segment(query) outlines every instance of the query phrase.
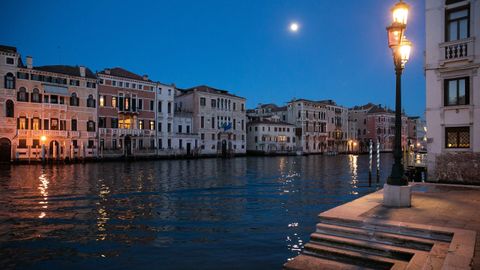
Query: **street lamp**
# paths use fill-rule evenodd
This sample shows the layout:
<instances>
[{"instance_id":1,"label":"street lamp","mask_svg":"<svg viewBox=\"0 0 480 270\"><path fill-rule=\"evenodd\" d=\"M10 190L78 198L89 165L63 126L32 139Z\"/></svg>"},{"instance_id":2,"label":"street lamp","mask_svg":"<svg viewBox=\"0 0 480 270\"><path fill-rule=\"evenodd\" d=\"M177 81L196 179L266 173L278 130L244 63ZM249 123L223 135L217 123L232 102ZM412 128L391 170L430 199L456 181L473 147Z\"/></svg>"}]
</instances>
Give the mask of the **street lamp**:
<instances>
[{"instance_id":1,"label":"street lamp","mask_svg":"<svg viewBox=\"0 0 480 270\"><path fill-rule=\"evenodd\" d=\"M410 206L411 200L411 191L408 185L408 180L405 176L402 161L401 131L402 127L401 110L402 112L401 101L401 76L406 64L409 59L412 43L406 39L404 34L406 29L409 10L409 6L401 0L392 8L393 21L391 25L387 27L388 39L388 46L392 49L396 78L396 93L395 116L395 129L394 152L394 162L390 176L387 180L384 190L384 205L400 207Z\"/></svg>"}]
</instances>

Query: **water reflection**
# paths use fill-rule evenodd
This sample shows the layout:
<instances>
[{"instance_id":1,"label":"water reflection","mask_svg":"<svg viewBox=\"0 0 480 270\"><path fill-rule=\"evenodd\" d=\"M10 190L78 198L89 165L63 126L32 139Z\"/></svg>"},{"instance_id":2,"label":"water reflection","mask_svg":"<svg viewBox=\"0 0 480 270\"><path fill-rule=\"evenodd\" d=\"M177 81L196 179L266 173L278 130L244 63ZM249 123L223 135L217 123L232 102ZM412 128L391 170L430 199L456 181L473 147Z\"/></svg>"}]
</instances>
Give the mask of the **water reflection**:
<instances>
[{"instance_id":1,"label":"water reflection","mask_svg":"<svg viewBox=\"0 0 480 270\"><path fill-rule=\"evenodd\" d=\"M39 182L38 190L40 191L40 195L44 198L38 202L41 206L42 211L38 217L39 218L41 219L45 217L46 215L46 211L48 207L48 189L49 181L46 176L46 174L41 174L38 179L39 179L40 183Z\"/></svg>"},{"instance_id":2,"label":"water reflection","mask_svg":"<svg viewBox=\"0 0 480 270\"><path fill-rule=\"evenodd\" d=\"M315 228L318 213L373 191L377 188L368 186L368 160L366 156L346 156L328 157L320 156L296 157L272 157L161 161L126 163L99 163L68 165L58 167L26 166L7 167L0 175L0 268L36 269L40 268L57 269L123 268L147 269L156 267L160 260L164 269L221 269L233 265L239 268L279 268L288 259L297 255ZM389 168L391 162L390 155L384 155L381 165Z\"/></svg>"}]
</instances>

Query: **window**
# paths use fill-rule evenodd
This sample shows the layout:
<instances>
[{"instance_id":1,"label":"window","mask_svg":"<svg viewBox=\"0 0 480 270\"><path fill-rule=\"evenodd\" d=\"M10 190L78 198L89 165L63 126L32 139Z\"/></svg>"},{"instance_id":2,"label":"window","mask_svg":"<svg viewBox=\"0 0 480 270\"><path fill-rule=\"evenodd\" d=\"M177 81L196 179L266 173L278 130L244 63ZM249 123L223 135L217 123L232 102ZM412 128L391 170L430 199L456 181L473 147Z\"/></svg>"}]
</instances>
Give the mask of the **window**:
<instances>
[{"instance_id":1,"label":"window","mask_svg":"<svg viewBox=\"0 0 480 270\"><path fill-rule=\"evenodd\" d=\"M87 122L87 131L90 132L94 132L95 130L95 122L90 120L88 121Z\"/></svg>"},{"instance_id":2,"label":"window","mask_svg":"<svg viewBox=\"0 0 480 270\"><path fill-rule=\"evenodd\" d=\"M17 95L17 101L28 102L28 95L26 89L27 88L21 87L18 92Z\"/></svg>"},{"instance_id":3,"label":"window","mask_svg":"<svg viewBox=\"0 0 480 270\"><path fill-rule=\"evenodd\" d=\"M190 126L187 125L186 128L186 133L189 134L190 132Z\"/></svg>"},{"instance_id":4,"label":"window","mask_svg":"<svg viewBox=\"0 0 480 270\"><path fill-rule=\"evenodd\" d=\"M56 95L51 95L50 98L50 103L54 104L58 104L58 96Z\"/></svg>"},{"instance_id":5,"label":"window","mask_svg":"<svg viewBox=\"0 0 480 270\"><path fill-rule=\"evenodd\" d=\"M53 130L59 130L59 123L57 118L52 118L50 122L50 129Z\"/></svg>"},{"instance_id":6,"label":"window","mask_svg":"<svg viewBox=\"0 0 480 270\"><path fill-rule=\"evenodd\" d=\"M29 73L19 72L17 72L17 78L22 79L28 80L29 78Z\"/></svg>"},{"instance_id":7,"label":"window","mask_svg":"<svg viewBox=\"0 0 480 270\"><path fill-rule=\"evenodd\" d=\"M170 114L171 112L171 108L172 110L171 106L172 108L171 103L172 102L168 102L167 107L167 113Z\"/></svg>"},{"instance_id":8,"label":"window","mask_svg":"<svg viewBox=\"0 0 480 270\"><path fill-rule=\"evenodd\" d=\"M178 128L178 133L182 133L182 125L179 125Z\"/></svg>"},{"instance_id":9,"label":"window","mask_svg":"<svg viewBox=\"0 0 480 270\"><path fill-rule=\"evenodd\" d=\"M91 82L87 82L86 85L86 87L91 88L96 88L96 83Z\"/></svg>"},{"instance_id":10,"label":"window","mask_svg":"<svg viewBox=\"0 0 480 270\"><path fill-rule=\"evenodd\" d=\"M113 108L116 108L117 106L117 97L116 96L112 96L111 104Z\"/></svg>"},{"instance_id":11,"label":"window","mask_svg":"<svg viewBox=\"0 0 480 270\"><path fill-rule=\"evenodd\" d=\"M119 83L119 87L123 87L123 82L121 80Z\"/></svg>"},{"instance_id":12,"label":"window","mask_svg":"<svg viewBox=\"0 0 480 270\"><path fill-rule=\"evenodd\" d=\"M136 88L136 84L134 83L132 83L132 88Z\"/></svg>"},{"instance_id":13,"label":"window","mask_svg":"<svg viewBox=\"0 0 480 270\"><path fill-rule=\"evenodd\" d=\"M468 127L446 127L445 130L445 147L448 148L469 148L470 146L470 128Z\"/></svg>"},{"instance_id":14,"label":"window","mask_svg":"<svg viewBox=\"0 0 480 270\"><path fill-rule=\"evenodd\" d=\"M211 124L211 128L214 129L215 127L215 117L212 117L211 120L212 121Z\"/></svg>"},{"instance_id":15,"label":"window","mask_svg":"<svg viewBox=\"0 0 480 270\"><path fill-rule=\"evenodd\" d=\"M206 106L206 98L202 97L200 99L200 106Z\"/></svg>"},{"instance_id":16,"label":"window","mask_svg":"<svg viewBox=\"0 0 480 270\"><path fill-rule=\"evenodd\" d=\"M162 132L162 123L160 122L159 121L157 125L158 129L158 132Z\"/></svg>"},{"instance_id":17,"label":"window","mask_svg":"<svg viewBox=\"0 0 480 270\"><path fill-rule=\"evenodd\" d=\"M99 128L106 128L106 118L104 117L99 117L98 119L99 125L98 123Z\"/></svg>"},{"instance_id":18,"label":"window","mask_svg":"<svg viewBox=\"0 0 480 270\"><path fill-rule=\"evenodd\" d=\"M12 117L10 118L14 117L14 104L12 100L7 100L6 103L6 107L5 116L8 117Z\"/></svg>"},{"instance_id":19,"label":"window","mask_svg":"<svg viewBox=\"0 0 480 270\"><path fill-rule=\"evenodd\" d=\"M14 63L14 58L8 57L6 59L6 64L13 65Z\"/></svg>"},{"instance_id":20,"label":"window","mask_svg":"<svg viewBox=\"0 0 480 270\"><path fill-rule=\"evenodd\" d=\"M23 129L28 129L28 121L26 117L19 117L17 120L17 128L20 129L25 130Z\"/></svg>"},{"instance_id":21,"label":"window","mask_svg":"<svg viewBox=\"0 0 480 270\"><path fill-rule=\"evenodd\" d=\"M112 86L116 86L116 81L112 80Z\"/></svg>"},{"instance_id":22,"label":"window","mask_svg":"<svg viewBox=\"0 0 480 270\"><path fill-rule=\"evenodd\" d=\"M169 134L172 130L171 129L171 123L168 123L167 126L167 131Z\"/></svg>"},{"instance_id":23,"label":"window","mask_svg":"<svg viewBox=\"0 0 480 270\"><path fill-rule=\"evenodd\" d=\"M77 119L71 119L71 130L73 131L77 131Z\"/></svg>"},{"instance_id":24,"label":"window","mask_svg":"<svg viewBox=\"0 0 480 270\"><path fill-rule=\"evenodd\" d=\"M27 146L26 139L19 139L19 143L18 148L25 149L23 148L27 148Z\"/></svg>"},{"instance_id":25,"label":"window","mask_svg":"<svg viewBox=\"0 0 480 270\"><path fill-rule=\"evenodd\" d=\"M154 111L154 101L152 100L150 100L150 110L153 111Z\"/></svg>"},{"instance_id":26,"label":"window","mask_svg":"<svg viewBox=\"0 0 480 270\"><path fill-rule=\"evenodd\" d=\"M66 130L66 120L60 120L60 130Z\"/></svg>"},{"instance_id":27,"label":"window","mask_svg":"<svg viewBox=\"0 0 480 270\"><path fill-rule=\"evenodd\" d=\"M168 139L167 141L167 145L168 149L171 149L171 139Z\"/></svg>"},{"instance_id":28,"label":"window","mask_svg":"<svg viewBox=\"0 0 480 270\"><path fill-rule=\"evenodd\" d=\"M40 119L38 117L34 117L33 119L32 117L32 130L39 130L41 129L40 124Z\"/></svg>"},{"instance_id":29,"label":"window","mask_svg":"<svg viewBox=\"0 0 480 270\"><path fill-rule=\"evenodd\" d=\"M139 129L143 129L144 127L144 120L139 120L138 123L138 127Z\"/></svg>"},{"instance_id":30,"label":"window","mask_svg":"<svg viewBox=\"0 0 480 270\"><path fill-rule=\"evenodd\" d=\"M158 109L157 107L158 112L162 112L162 101L158 101Z\"/></svg>"},{"instance_id":31,"label":"window","mask_svg":"<svg viewBox=\"0 0 480 270\"><path fill-rule=\"evenodd\" d=\"M95 104L95 98L94 100L93 95L89 95L87 99L87 107L95 108L96 107Z\"/></svg>"},{"instance_id":32,"label":"window","mask_svg":"<svg viewBox=\"0 0 480 270\"><path fill-rule=\"evenodd\" d=\"M80 81L78 80L76 80L70 79L70 85L75 86L79 86L80 85Z\"/></svg>"},{"instance_id":33,"label":"window","mask_svg":"<svg viewBox=\"0 0 480 270\"><path fill-rule=\"evenodd\" d=\"M99 97L99 105L100 107L104 107L105 105L105 96L101 95Z\"/></svg>"},{"instance_id":34,"label":"window","mask_svg":"<svg viewBox=\"0 0 480 270\"><path fill-rule=\"evenodd\" d=\"M469 77L454 79L445 80L444 85L444 95L445 101L444 99L445 106L464 105L469 105Z\"/></svg>"},{"instance_id":35,"label":"window","mask_svg":"<svg viewBox=\"0 0 480 270\"><path fill-rule=\"evenodd\" d=\"M201 116L200 123L200 128L204 128L204 116Z\"/></svg>"},{"instance_id":36,"label":"window","mask_svg":"<svg viewBox=\"0 0 480 270\"><path fill-rule=\"evenodd\" d=\"M137 103L138 109L139 110L143 110L143 99L138 99L138 105Z\"/></svg>"},{"instance_id":37,"label":"window","mask_svg":"<svg viewBox=\"0 0 480 270\"><path fill-rule=\"evenodd\" d=\"M445 25L446 27L445 31L446 35L445 41L452 41L457 40L464 39L469 37L469 25L470 21L469 14L469 6L465 6L463 7L457 8L446 11L446 17L445 15L446 21Z\"/></svg>"},{"instance_id":38,"label":"window","mask_svg":"<svg viewBox=\"0 0 480 270\"><path fill-rule=\"evenodd\" d=\"M78 98L76 93L72 93L70 99L70 106L79 106L79 98Z\"/></svg>"},{"instance_id":39,"label":"window","mask_svg":"<svg viewBox=\"0 0 480 270\"><path fill-rule=\"evenodd\" d=\"M150 120L149 123L149 129L151 130L155 130L155 121Z\"/></svg>"},{"instance_id":40,"label":"window","mask_svg":"<svg viewBox=\"0 0 480 270\"><path fill-rule=\"evenodd\" d=\"M49 120L48 119L44 119L43 129L45 130L49 130Z\"/></svg>"},{"instance_id":41,"label":"window","mask_svg":"<svg viewBox=\"0 0 480 270\"><path fill-rule=\"evenodd\" d=\"M41 103L41 96L38 89L36 88L34 89L33 90L31 96L31 101L37 103Z\"/></svg>"},{"instance_id":42,"label":"window","mask_svg":"<svg viewBox=\"0 0 480 270\"><path fill-rule=\"evenodd\" d=\"M213 99L211 101L211 107L214 108L216 107L216 101L217 100Z\"/></svg>"},{"instance_id":43,"label":"window","mask_svg":"<svg viewBox=\"0 0 480 270\"><path fill-rule=\"evenodd\" d=\"M38 139L33 139L32 142L32 148L39 148L40 146L40 140Z\"/></svg>"},{"instance_id":44,"label":"window","mask_svg":"<svg viewBox=\"0 0 480 270\"><path fill-rule=\"evenodd\" d=\"M5 88L8 89L15 89L15 78L13 74L11 73L7 73L4 78L5 80Z\"/></svg>"},{"instance_id":45,"label":"window","mask_svg":"<svg viewBox=\"0 0 480 270\"><path fill-rule=\"evenodd\" d=\"M118 118L111 118L111 128L118 128Z\"/></svg>"}]
</instances>

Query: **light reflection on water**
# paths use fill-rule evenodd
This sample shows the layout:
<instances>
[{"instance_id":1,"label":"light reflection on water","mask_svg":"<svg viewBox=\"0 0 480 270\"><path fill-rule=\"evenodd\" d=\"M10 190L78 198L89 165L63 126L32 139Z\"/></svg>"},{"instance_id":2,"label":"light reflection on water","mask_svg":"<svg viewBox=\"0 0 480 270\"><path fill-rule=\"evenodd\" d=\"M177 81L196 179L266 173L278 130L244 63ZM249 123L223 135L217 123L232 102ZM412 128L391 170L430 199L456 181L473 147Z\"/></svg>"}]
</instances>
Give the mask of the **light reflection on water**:
<instances>
[{"instance_id":1,"label":"light reflection on water","mask_svg":"<svg viewBox=\"0 0 480 270\"><path fill-rule=\"evenodd\" d=\"M160 161L125 163L100 163L67 165L58 167L26 166L0 167L0 268L35 269L41 268L56 269L130 268L140 269L157 268L160 261L163 269L215 269L236 268L249 269L280 268L285 261L297 255L315 228L318 213L376 190L376 183L368 187L368 156L349 156L330 157L322 156L296 157L253 157L224 160L216 159ZM381 161L381 172L387 172L392 163L389 153Z\"/></svg>"}]
</instances>

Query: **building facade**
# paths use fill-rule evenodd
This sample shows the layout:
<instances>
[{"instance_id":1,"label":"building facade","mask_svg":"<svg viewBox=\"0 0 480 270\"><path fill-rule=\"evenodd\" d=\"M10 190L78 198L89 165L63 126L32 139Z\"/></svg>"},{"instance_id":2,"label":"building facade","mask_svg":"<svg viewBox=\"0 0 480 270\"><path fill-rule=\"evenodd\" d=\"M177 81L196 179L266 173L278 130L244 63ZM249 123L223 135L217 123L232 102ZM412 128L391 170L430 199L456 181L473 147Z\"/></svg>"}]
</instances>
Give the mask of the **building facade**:
<instances>
[{"instance_id":1,"label":"building facade","mask_svg":"<svg viewBox=\"0 0 480 270\"><path fill-rule=\"evenodd\" d=\"M139 155L143 156L156 155L156 116L155 118L157 84L149 79L147 75L141 76L121 68L111 68L98 72L99 84L98 111L99 135L100 143L99 148L101 157L117 157L121 156L132 157Z\"/></svg>"},{"instance_id":2,"label":"building facade","mask_svg":"<svg viewBox=\"0 0 480 270\"><path fill-rule=\"evenodd\" d=\"M247 125L247 152L254 154L296 154L296 149L295 126L291 124L281 121L278 116L273 116L269 117L261 117L250 120Z\"/></svg>"},{"instance_id":3,"label":"building facade","mask_svg":"<svg viewBox=\"0 0 480 270\"><path fill-rule=\"evenodd\" d=\"M479 92L480 78L478 71L480 64L480 47L477 40L480 36L480 0L426 0L426 49L425 64L426 86L426 111L427 133L428 163L428 180L459 181L478 181L480 177L480 171L474 167L480 165L480 96Z\"/></svg>"},{"instance_id":4,"label":"building facade","mask_svg":"<svg viewBox=\"0 0 480 270\"><path fill-rule=\"evenodd\" d=\"M89 69L82 66L67 66L63 65L41 66L33 66L33 57L26 57L26 65L24 65L19 54L12 51L8 54L2 54L5 66L1 67L2 72L7 71L4 77L4 92L2 96L5 100L3 121L7 126L2 132L11 133L2 135L10 141L10 159L29 160L37 160L42 158L55 159L72 159L96 157L98 142L96 133L97 125L97 111L96 107L97 87L97 78ZM11 119L16 122L15 131L12 133ZM2 160L9 159L6 153ZM13 66L8 66L13 60Z\"/></svg>"},{"instance_id":5,"label":"building facade","mask_svg":"<svg viewBox=\"0 0 480 270\"><path fill-rule=\"evenodd\" d=\"M325 100L320 102L325 104L326 112L327 113L326 117L327 123L326 121L327 139L326 137L327 151L330 152L339 153L343 153L347 152L348 148L348 108L338 105L332 100Z\"/></svg>"},{"instance_id":6,"label":"building facade","mask_svg":"<svg viewBox=\"0 0 480 270\"><path fill-rule=\"evenodd\" d=\"M191 112L193 116L193 132L200 135L199 150L200 155L209 155L228 156L242 154L246 154L246 119L245 98L234 95L227 91L213 88L208 86L204 85L178 91L178 95L175 97L176 101L177 109L182 111Z\"/></svg>"}]
</instances>

